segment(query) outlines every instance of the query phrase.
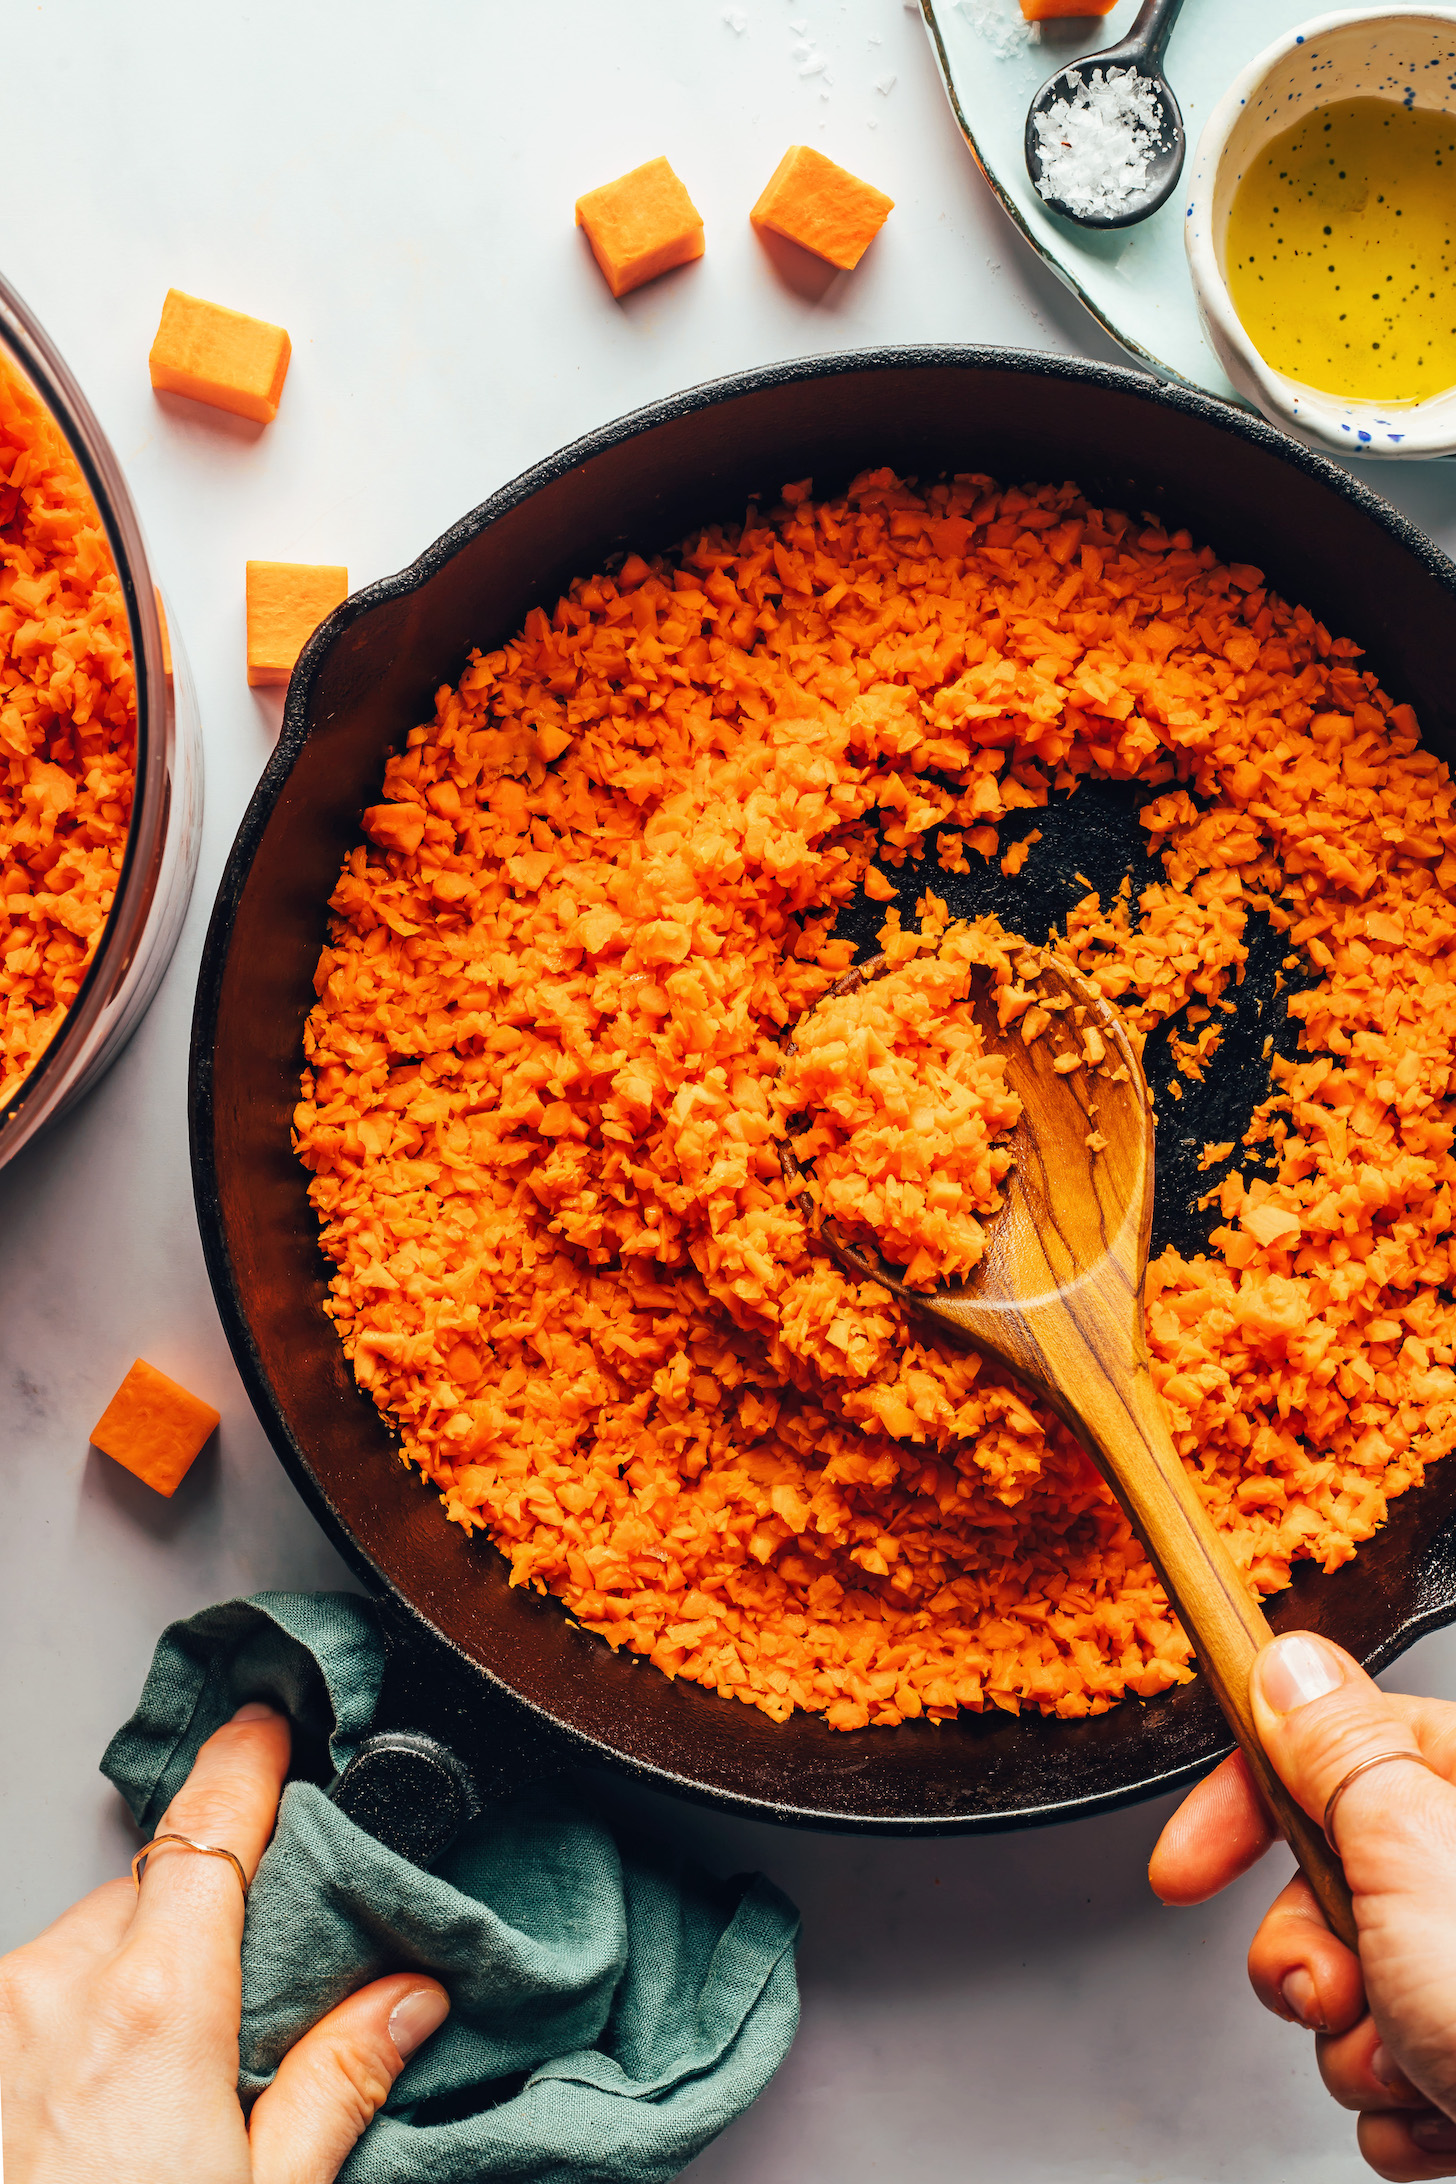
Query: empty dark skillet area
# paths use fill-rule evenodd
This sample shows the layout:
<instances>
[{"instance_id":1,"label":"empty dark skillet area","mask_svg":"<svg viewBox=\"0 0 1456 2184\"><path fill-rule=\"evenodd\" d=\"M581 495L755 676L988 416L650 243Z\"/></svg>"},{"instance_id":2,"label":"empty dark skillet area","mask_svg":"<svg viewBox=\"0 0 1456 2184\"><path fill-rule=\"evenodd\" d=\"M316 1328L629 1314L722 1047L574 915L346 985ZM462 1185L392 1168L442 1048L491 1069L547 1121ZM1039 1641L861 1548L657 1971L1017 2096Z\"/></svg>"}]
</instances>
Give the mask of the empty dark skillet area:
<instances>
[{"instance_id":1,"label":"empty dark skillet area","mask_svg":"<svg viewBox=\"0 0 1456 2184\"><path fill-rule=\"evenodd\" d=\"M1415 706L1428 744L1447 760L1456 749L1456 568L1371 492L1253 418L1122 370L1007 352L943 348L855 353L769 368L688 392L612 425L556 455L471 513L408 570L355 596L313 639L290 685L280 742L239 830L209 931L194 1022L191 1113L195 1190L208 1263L225 1326L252 1401L301 1493L364 1581L399 1605L395 1713L439 1730L494 1772L492 1755L545 1738L728 1808L812 1825L923 1831L1012 1826L1070 1817L1165 1789L1204 1768L1228 1739L1199 1683L1077 1723L993 1715L840 1734L802 1713L780 1727L756 1710L668 1678L573 1627L557 1603L508 1586L496 1551L449 1524L355 1384L322 1306L328 1277L288 1130L328 897L391 747L432 710L434 690L456 679L471 647L501 643L529 610L625 548L669 548L693 527L810 474L821 494L884 462L921 477L980 470L1007 483L1075 478L1091 498L1184 525L1228 558L1259 563L1273 586L1361 644L1390 691ZM1456 1614L1456 1458L1394 1504L1390 1524L1333 1577L1304 1567L1271 1619L1324 1630L1375 1663ZM1109 887L1146 858L1132 793L1084 789L1057 813L1016 884L994 868L950 898L955 909L994 909L1039 940L1081 891L1075 871ZM1201 1140L1237 1136L1256 1097L1264 1037L1289 1038L1272 981L1278 958L1256 938L1256 963L1239 1027L1245 1058L1164 1117L1156 1240L1198 1246ZM950 890L934 865L909 877Z\"/></svg>"}]
</instances>

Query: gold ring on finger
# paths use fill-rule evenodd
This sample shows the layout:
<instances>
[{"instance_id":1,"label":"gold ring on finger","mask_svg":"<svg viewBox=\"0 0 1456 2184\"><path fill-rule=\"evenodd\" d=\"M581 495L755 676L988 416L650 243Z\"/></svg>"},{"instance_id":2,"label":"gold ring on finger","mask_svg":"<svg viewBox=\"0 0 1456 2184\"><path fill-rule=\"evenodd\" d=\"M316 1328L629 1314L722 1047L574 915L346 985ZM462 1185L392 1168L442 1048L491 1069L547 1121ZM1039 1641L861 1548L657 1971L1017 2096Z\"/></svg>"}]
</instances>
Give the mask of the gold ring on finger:
<instances>
[{"instance_id":1,"label":"gold ring on finger","mask_svg":"<svg viewBox=\"0 0 1456 2184\"><path fill-rule=\"evenodd\" d=\"M225 1847L202 1842L177 1833L168 1832L156 1836L138 1850L131 1863L132 1876L139 1894L147 1863L152 1855L170 1848L184 1850L227 1860L235 1872L246 1904L250 1887L242 1864L233 1851Z\"/></svg>"},{"instance_id":2,"label":"gold ring on finger","mask_svg":"<svg viewBox=\"0 0 1456 2184\"><path fill-rule=\"evenodd\" d=\"M1335 1786L1328 1799L1323 1813L1323 1830L1332 1849L1338 1850L1332 1830L1336 1811L1340 1800L1347 1789L1358 1776L1375 1767L1395 1761L1410 1761L1428 1768L1430 1763L1418 1752L1408 1749L1383 1751L1370 1756L1352 1766Z\"/></svg>"}]
</instances>

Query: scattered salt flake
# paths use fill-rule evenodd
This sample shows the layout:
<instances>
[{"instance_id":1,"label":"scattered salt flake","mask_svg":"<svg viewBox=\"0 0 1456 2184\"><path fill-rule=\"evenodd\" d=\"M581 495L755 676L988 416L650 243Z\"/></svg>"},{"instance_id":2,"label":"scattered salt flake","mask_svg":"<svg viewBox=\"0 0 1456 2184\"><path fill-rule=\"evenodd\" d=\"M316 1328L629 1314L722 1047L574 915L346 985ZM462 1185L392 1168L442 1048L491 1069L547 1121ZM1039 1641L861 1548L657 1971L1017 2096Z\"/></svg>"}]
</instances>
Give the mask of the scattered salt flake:
<instances>
[{"instance_id":1,"label":"scattered salt flake","mask_svg":"<svg viewBox=\"0 0 1456 2184\"><path fill-rule=\"evenodd\" d=\"M1075 216L1116 216L1144 195L1152 162L1160 146L1164 116L1162 104L1153 85L1133 68L1090 70L1079 79L1074 97L1057 99L1035 118L1036 147L1041 163L1041 193Z\"/></svg>"},{"instance_id":2,"label":"scattered salt flake","mask_svg":"<svg viewBox=\"0 0 1456 2184\"><path fill-rule=\"evenodd\" d=\"M1083 1057L1075 1052L1066 1052L1054 1057L1053 1070L1060 1075L1067 1075L1083 1067Z\"/></svg>"},{"instance_id":3,"label":"scattered salt flake","mask_svg":"<svg viewBox=\"0 0 1456 2184\"><path fill-rule=\"evenodd\" d=\"M722 21L737 34L742 35L747 27L748 18L744 10L735 6L724 7Z\"/></svg>"},{"instance_id":4,"label":"scattered salt flake","mask_svg":"<svg viewBox=\"0 0 1456 2184\"><path fill-rule=\"evenodd\" d=\"M790 30L801 36L806 35L808 28L807 20L790 20L789 24Z\"/></svg>"},{"instance_id":5,"label":"scattered salt flake","mask_svg":"<svg viewBox=\"0 0 1456 2184\"><path fill-rule=\"evenodd\" d=\"M1087 1134L1085 1141L1087 1147L1096 1153L1106 1149L1107 1140L1099 1130L1094 1130Z\"/></svg>"},{"instance_id":6,"label":"scattered salt flake","mask_svg":"<svg viewBox=\"0 0 1456 2184\"><path fill-rule=\"evenodd\" d=\"M792 49L792 58L796 61L805 61L811 56L813 49L809 42L800 40Z\"/></svg>"},{"instance_id":7,"label":"scattered salt flake","mask_svg":"<svg viewBox=\"0 0 1456 2184\"><path fill-rule=\"evenodd\" d=\"M894 89L898 77L892 72L876 80L875 87L882 95L887 95Z\"/></svg>"},{"instance_id":8,"label":"scattered salt flake","mask_svg":"<svg viewBox=\"0 0 1456 2184\"><path fill-rule=\"evenodd\" d=\"M1017 0L954 0L957 7L998 59L1008 59L1029 44L1032 38L1032 25L1022 16Z\"/></svg>"},{"instance_id":9,"label":"scattered salt flake","mask_svg":"<svg viewBox=\"0 0 1456 2184\"><path fill-rule=\"evenodd\" d=\"M811 77L824 71L827 66L827 58L821 54L815 56L799 68L798 72L801 78Z\"/></svg>"}]
</instances>

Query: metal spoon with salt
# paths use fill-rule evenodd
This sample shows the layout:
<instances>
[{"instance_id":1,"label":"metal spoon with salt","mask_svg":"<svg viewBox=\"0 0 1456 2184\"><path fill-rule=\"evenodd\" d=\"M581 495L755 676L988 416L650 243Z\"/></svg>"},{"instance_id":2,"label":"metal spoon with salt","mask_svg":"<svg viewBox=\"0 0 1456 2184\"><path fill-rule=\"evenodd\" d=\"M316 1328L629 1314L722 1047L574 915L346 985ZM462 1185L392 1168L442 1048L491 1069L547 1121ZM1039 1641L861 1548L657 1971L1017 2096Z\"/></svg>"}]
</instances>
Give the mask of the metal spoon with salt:
<instances>
[{"instance_id":1,"label":"metal spoon with salt","mask_svg":"<svg viewBox=\"0 0 1456 2184\"><path fill-rule=\"evenodd\" d=\"M1025 127L1025 159L1030 180L1050 210L1091 229L1116 229L1136 224L1157 210L1177 186L1187 146L1181 112L1162 69L1162 55L1183 0L1145 0L1128 36L1117 44L1074 61L1052 75L1032 100ZM1047 156L1056 148L1072 144L1067 129L1097 123L1093 101L1107 103L1109 79L1120 81L1126 92L1125 104L1142 108L1141 124L1128 123L1126 136L1131 159L1123 187L1081 192L1076 203L1058 190L1054 178L1059 163Z\"/></svg>"}]
</instances>

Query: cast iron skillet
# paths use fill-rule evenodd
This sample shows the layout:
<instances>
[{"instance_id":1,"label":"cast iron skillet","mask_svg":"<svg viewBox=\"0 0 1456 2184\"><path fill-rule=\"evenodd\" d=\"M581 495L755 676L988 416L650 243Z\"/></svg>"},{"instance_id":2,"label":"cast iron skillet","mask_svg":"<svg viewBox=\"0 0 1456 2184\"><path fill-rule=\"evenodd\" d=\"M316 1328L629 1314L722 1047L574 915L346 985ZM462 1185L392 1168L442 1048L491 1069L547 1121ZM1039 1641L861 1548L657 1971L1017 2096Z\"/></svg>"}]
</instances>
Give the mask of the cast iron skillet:
<instances>
[{"instance_id":1,"label":"cast iron skillet","mask_svg":"<svg viewBox=\"0 0 1456 2184\"><path fill-rule=\"evenodd\" d=\"M749 1815L824 1827L913 1832L1006 1828L1084 1815L1185 1782L1228 1748L1224 1727L1201 1683L1079 1723L989 1715L844 1734L802 1714L785 1724L664 1675L575 1628L557 1603L508 1586L499 1554L447 1523L352 1380L322 1306L326 1274L288 1129L328 894L380 780L383 758L458 674L470 648L504 642L528 609L625 548L669 547L696 524L810 474L825 491L880 463L917 475L985 470L1004 482L1076 479L1095 500L1164 516L1232 560L1257 562L1272 585L1363 645L1391 692L1414 704L1428 743L1448 761L1456 751L1456 567L1364 486L1260 422L1194 393L1117 369L1012 352L944 347L856 352L772 366L672 396L570 446L491 497L404 571L351 597L312 639L290 683L279 745L244 818L219 891L202 965L192 1046L191 1131L196 1198L210 1276L241 1376L286 1469L363 1583L384 1597L396 1643L393 1718L447 1736L489 1776L513 1751L604 1759L658 1785ZM1456 1614L1456 1456L1394 1504L1389 1525L1331 1577L1305 1565L1272 1620L1325 1630L1375 1666ZM1285 946L1267 935L1215 1084L1159 1135L1159 1236L1197 1241L1195 1144L1241 1130L1265 1080L1249 1077L1267 1034L1289 1043L1272 975ZM954 907L1007 909L1036 940L1088 877L1113 886L1134 859L1150 878L1129 792L1085 789L1059 813L1035 815L1047 838L1005 901L986 882L962 884Z\"/></svg>"}]
</instances>

